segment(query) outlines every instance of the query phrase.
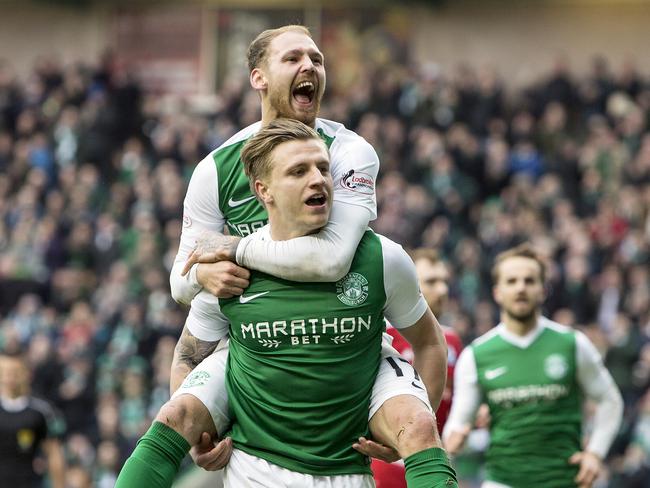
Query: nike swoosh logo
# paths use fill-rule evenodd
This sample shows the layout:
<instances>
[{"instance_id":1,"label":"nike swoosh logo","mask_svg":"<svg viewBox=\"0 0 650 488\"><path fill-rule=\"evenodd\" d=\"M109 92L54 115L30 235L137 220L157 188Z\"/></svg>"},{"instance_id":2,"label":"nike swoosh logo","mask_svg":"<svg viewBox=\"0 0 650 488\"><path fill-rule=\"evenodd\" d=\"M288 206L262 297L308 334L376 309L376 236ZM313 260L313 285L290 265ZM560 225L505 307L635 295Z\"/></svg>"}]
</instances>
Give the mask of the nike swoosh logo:
<instances>
[{"instance_id":1,"label":"nike swoosh logo","mask_svg":"<svg viewBox=\"0 0 650 488\"><path fill-rule=\"evenodd\" d=\"M425 390L420 386L418 385L414 382L411 383L412 386L421 390Z\"/></svg>"},{"instance_id":2,"label":"nike swoosh logo","mask_svg":"<svg viewBox=\"0 0 650 488\"><path fill-rule=\"evenodd\" d=\"M243 304L247 303L261 296L265 295L270 292L268 291L264 291L266 292L263 292L247 296L242 295L239 297L239 301L242 305Z\"/></svg>"},{"instance_id":3,"label":"nike swoosh logo","mask_svg":"<svg viewBox=\"0 0 650 488\"><path fill-rule=\"evenodd\" d=\"M234 208L235 208L242 205L251 200L256 198L255 194L252 196L248 197L241 200L235 200L231 197L228 202L229 207Z\"/></svg>"},{"instance_id":4,"label":"nike swoosh logo","mask_svg":"<svg viewBox=\"0 0 650 488\"><path fill-rule=\"evenodd\" d=\"M507 371L507 367L504 366L490 370L486 370L484 374L485 378L485 379L490 380L496 379L498 377L506 373Z\"/></svg>"}]
</instances>

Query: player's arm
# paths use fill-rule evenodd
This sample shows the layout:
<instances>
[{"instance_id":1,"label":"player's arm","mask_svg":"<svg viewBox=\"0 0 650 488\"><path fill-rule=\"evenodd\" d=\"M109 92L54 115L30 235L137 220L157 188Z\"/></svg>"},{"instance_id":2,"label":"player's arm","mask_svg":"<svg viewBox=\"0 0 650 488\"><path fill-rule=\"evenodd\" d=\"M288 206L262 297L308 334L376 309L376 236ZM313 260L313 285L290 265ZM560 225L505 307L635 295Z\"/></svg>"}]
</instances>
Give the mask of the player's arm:
<instances>
[{"instance_id":1,"label":"player's arm","mask_svg":"<svg viewBox=\"0 0 650 488\"><path fill-rule=\"evenodd\" d=\"M199 363L213 352L219 344L219 340L213 341L203 341L194 336L185 325L174 350L170 382L170 394L174 393L182 383L185 378Z\"/></svg>"},{"instance_id":2,"label":"player's arm","mask_svg":"<svg viewBox=\"0 0 650 488\"><path fill-rule=\"evenodd\" d=\"M472 348L467 346L461 353L456 364L454 375L454 386L453 401L449 415L442 434L442 438L446 449L450 455L456 454L461 450L470 431L480 404L481 395L478 383L476 364Z\"/></svg>"},{"instance_id":3,"label":"player's arm","mask_svg":"<svg viewBox=\"0 0 650 488\"><path fill-rule=\"evenodd\" d=\"M61 444L59 440L55 438L46 438L42 444L42 450L46 457L49 477L52 488L65 488L65 458Z\"/></svg>"},{"instance_id":4,"label":"player's arm","mask_svg":"<svg viewBox=\"0 0 650 488\"><path fill-rule=\"evenodd\" d=\"M584 334L576 332L576 358L578 383L585 396L596 404L591 437L584 451L575 453L570 459L571 464L580 464L580 469L575 481L581 486L590 486L598 476L602 468L602 461L606 456L613 441L619 430L622 418L623 408L623 403L621 395L612 377L603 364L601 357L598 351Z\"/></svg>"},{"instance_id":5,"label":"player's arm","mask_svg":"<svg viewBox=\"0 0 650 488\"><path fill-rule=\"evenodd\" d=\"M411 344L414 354L413 364L426 388L432 408L436 410L442 397L446 381L447 359L447 347L441 327L429 308L419 289L417 276L414 264L406 252L398 244L381 237L384 256L384 276L386 295L385 316L390 322L404 337Z\"/></svg>"},{"instance_id":6,"label":"player's arm","mask_svg":"<svg viewBox=\"0 0 650 488\"><path fill-rule=\"evenodd\" d=\"M318 233L285 241L262 240L256 233L246 237L238 244L236 253L237 263L242 267L259 270L269 274L293 281L317 281L321 282L336 281L344 276L350 268L357 246L370 221L376 218L376 203L374 189L374 182L378 174L379 162L376 152L365 140L358 138L355 142L346 145L345 154L331 153L334 188L333 205L329 223ZM351 171L357 175L363 175L364 184L351 189L350 179L344 179Z\"/></svg>"},{"instance_id":7,"label":"player's arm","mask_svg":"<svg viewBox=\"0 0 650 488\"><path fill-rule=\"evenodd\" d=\"M199 242L204 246L214 243L217 238L220 246L228 249L233 258L235 248L239 238L223 235L224 218L218 204L218 184L216 167L211 155L207 155L196 167L189 183L184 203L183 223L178 252L170 273L170 284L172 296L176 302L189 305L196 294L205 286L215 296L224 298L241 293L248 284L248 271L229 262L197 264L190 266L187 273L182 273L185 264ZM212 251L208 247L205 252Z\"/></svg>"},{"instance_id":8,"label":"player's arm","mask_svg":"<svg viewBox=\"0 0 650 488\"><path fill-rule=\"evenodd\" d=\"M446 382L447 360L447 347L439 323L428 307L424 314L414 325L400 330L400 332L411 345L414 353L413 366L420 376L427 389L428 396L434 411L438 408L444 392Z\"/></svg>"},{"instance_id":9,"label":"player's arm","mask_svg":"<svg viewBox=\"0 0 650 488\"><path fill-rule=\"evenodd\" d=\"M320 282L337 281L347 273L351 265L354 253L371 219L371 214L368 209L352 204L334 201L329 222L319 233L284 241L261 240L255 233L241 240L237 252L237 261L241 267L255 269L289 280L303 282L313 281Z\"/></svg>"},{"instance_id":10,"label":"player's arm","mask_svg":"<svg viewBox=\"0 0 650 488\"><path fill-rule=\"evenodd\" d=\"M182 383L185 378L199 363L213 352L228 332L228 321L220 311L217 298L202 290L192 302L190 311L183 329L175 348L172 363L170 383L170 393L174 393Z\"/></svg>"}]
</instances>

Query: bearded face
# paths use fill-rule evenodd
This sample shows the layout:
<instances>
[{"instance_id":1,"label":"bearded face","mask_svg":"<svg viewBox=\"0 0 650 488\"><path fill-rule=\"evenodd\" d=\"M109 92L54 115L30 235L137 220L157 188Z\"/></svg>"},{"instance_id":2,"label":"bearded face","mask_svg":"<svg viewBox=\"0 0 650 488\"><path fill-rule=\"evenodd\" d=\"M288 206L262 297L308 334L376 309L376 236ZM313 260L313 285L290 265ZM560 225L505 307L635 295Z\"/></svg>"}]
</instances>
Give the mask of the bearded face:
<instances>
[{"instance_id":1,"label":"bearded face","mask_svg":"<svg viewBox=\"0 0 650 488\"><path fill-rule=\"evenodd\" d=\"M260 69L266 82L265 88L262 92L263 103L271 118L281 117L295 119L312 126L319 111L325 87L326 80L322 54L309 36L298 32L285 32L272 40L269 46L267 58Z\"/></svg>"}]
</instances>

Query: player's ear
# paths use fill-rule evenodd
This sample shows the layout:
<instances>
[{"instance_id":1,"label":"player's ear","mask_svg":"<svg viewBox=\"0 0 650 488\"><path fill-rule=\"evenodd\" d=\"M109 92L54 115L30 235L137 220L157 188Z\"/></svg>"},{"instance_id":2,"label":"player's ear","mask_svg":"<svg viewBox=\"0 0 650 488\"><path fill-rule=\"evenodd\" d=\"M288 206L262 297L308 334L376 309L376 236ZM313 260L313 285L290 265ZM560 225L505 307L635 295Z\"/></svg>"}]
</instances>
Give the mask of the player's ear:
<instances>
[{"instance_id":1,"label":"player's ear","mask_svg":"<svg viewBox=\"0 0 650 488\"><path fill-rule=\"evenodd\" d=\"M262 181L258 179L254 184L256 194L265 206L273 202L273 198L269 191L268 186Z\"/></svg>"},{"instance_id":2,"label":"player's ear","mask_svg":"<svg viewBox=\"0 0 650 488\"><path fill-rule=\"evenodd\" d=\"M492 293L494 301L499 305L501 305L501 294L497 284L495 284L492 289Z\"/></svg>"},{"instance_id":3,"label":"player's ear","mask_svg":"<svg viewBox=\"0 0 650 488\"><path fill-rule=\"evenodd\" d=\"M250 76L250 83L253 89L258 90L263 90L267 88L268 84L266 77L263 71L259 68L256 68L251 71Z\"/></svg>"}]
</instances>

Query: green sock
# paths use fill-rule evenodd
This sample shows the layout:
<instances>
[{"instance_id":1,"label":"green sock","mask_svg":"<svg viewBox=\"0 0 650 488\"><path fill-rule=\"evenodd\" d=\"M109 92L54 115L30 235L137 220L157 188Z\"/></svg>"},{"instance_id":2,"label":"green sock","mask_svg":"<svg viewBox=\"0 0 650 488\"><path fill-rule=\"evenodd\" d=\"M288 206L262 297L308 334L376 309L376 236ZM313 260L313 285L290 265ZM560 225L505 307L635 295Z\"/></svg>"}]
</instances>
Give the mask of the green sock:
<instances>
[{"instance_id":1,"label":"green sock","mask_svg":"<svg viewBox=\"0 0 650 488\"><path fill-rule=\"evenodd\" d=\"M191 447L187 441L178 433L163 423L155 421L145 435L139 440L133 452L124 465L118 477L115 488L166 488L170 487L179 469L181 462Z\"/></svg>"},{"instance_id":2,"label":"green sock","mask_svg":"<svg viewBox=\"0 0 650 488\"><path fill-rule=\"evenodd\" d=\"M455 470L451 466L445 451L440 448L429 448L412 455L404 459L406 472L405 475L408 488L458 488Z\"/></svg>"}]
</instances>

